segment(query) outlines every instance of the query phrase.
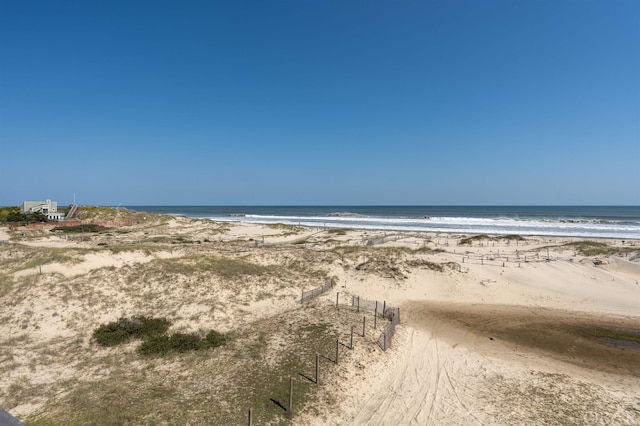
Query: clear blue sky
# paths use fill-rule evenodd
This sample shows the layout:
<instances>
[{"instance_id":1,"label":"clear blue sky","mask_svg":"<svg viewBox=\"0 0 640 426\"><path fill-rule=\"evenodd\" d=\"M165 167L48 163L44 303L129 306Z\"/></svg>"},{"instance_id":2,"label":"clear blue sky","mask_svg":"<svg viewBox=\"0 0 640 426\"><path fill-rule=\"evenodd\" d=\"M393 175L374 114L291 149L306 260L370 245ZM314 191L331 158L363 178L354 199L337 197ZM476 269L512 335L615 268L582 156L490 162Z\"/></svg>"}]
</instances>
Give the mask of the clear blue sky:
<instances>
[{"instance_id":1,"label":"clear blue sky","mask_svg":"<svg viewBox=\"0 0 640 426\"><path fill-rule=\"evenodd\" d=\"M404 204L640 204L640 1L636 0L467 0L429 0L114 1L0 1L0 205L16 205L27 199L53 199L64 205L73 202L107 205Z\"/></svg>"}]
</instances>

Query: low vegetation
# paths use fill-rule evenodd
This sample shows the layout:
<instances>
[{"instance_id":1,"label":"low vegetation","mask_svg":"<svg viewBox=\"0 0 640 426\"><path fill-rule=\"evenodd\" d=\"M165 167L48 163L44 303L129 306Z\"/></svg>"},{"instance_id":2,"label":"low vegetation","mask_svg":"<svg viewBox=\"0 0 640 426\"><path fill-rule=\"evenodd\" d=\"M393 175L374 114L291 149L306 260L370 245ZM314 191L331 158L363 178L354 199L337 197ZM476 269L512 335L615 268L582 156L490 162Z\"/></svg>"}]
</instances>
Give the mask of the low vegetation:
<instances>
[{"instance_id":1,"label":"low vegetation","mask_svg":"<svg viewBox=\"0 0 640 426\"><path fill-rule=\"evenodd\" d=\"M74 218L83 220L100 221L125 221L134 224L140 224L151 225L166 222L171 216L131 210L121 207L84 206L80 206Z\"/></svg>"},{"instance_id":2,"label":"low vegetation","mask_svg":"<svg viewBox=\"0 0 640 426\"><path fill-rule=\"evenodd\" d=\"M471 245L475 242L492 241L495 239L487 235L475 235L475 236L463 238L459 241L459 245Z\"/></svg>"},{"instance_id":3,"label":"low vegetation","mask_svg":"<svg viewBox=\"0 0 640 426\"><path fill-rule=\"evenodd\" d=\"M143 356L166 355L173 352L182 353L192 351L214 348L223 344L226 340L225 335L214 330L209 331L204 337L194 333L174 333L168 336L166 333L171 324L166 318L156 318L141 316L129 318L122 318L117 321L99 326L93 333L93 337L99 345L109 347L119 345L134 339L140 339L144 340L136 351Z\"/></svg>"},{"instance_id":4,"label":"low vegetation","mask_svg":"<svg viewBox=\"0 0 640 426\"><path fill-rule=\"evenodd\" d=\"M96 233L109 230L110 228L95 224L80 224L82 225L66 226L58 226L53 228L50 232L69 233Z\"/></svg>"},{"instance_id":5,"label":"low vegetation","mask_svg":"<svg viewBox=\"0 0 640 426\"><path fill-rule=\"evenodd\" d=\"M7 272L14 272L54 263L67 264L73 264L81 262L82 256L88 251L81 249L68 249L64 251L53 248L44 247L40 248L34 248L26 246L22 246L19 250L12 248L16 253L8 258L0 260L0 267Z\"/></svg>"},{"instance_id":6,"label":"low vegetation","mask_svg":"<svg viewBox=\"0 0 640 426\"><path fill-rule=\"evenodd\" d=\"M338 236L343 236L347 234L348 230L349 229L340 228L338 229L330 229L328 232L328 234L330 234Z\"/></svg>"},{"instance_id":7,"label":"low vegetation","mask_svg":"<svg viewBox=\"0 0 640 426\"><path fill-rule=\"evenodd\" d=\"M614 247L604 242L584 240L585 241L577 241L565 244L564 247L575 250L578 253L585 256L591 256L606 255L626 253L634 250L633 248L627 247Z\"/></svg>"},{"instance_id":8,"label":"low vegetation","mask_svg":"<svg viewBox=\"0 0 640 426\"><path fill-rule=\"evenodd\" d=\"M273 224L268 224L267 226L268 228L282 231L284 232L280 235L283 236L296 235L304 231L306 229L305 228L293 225L289 225L280 223L275 223Z\"/></svg>"},{"instance_id":9,"label":"low vegetation","mask_svg":"<svg viewBox=\"0 0 640 426\"><path fill-rule=\"evenodd\" d=\"M440 263L432 262L420 259L416 259L407 261L407 265L411 267L416 267L423 268L431 270L438 272L443 272L446 270L451 270L460 271L461 269L460 265L455 262L446 262Z\"/></svg>"},{"instance_id":10,"label":"low vegetation","mask_svg":"<svg viewBox=\"0 0 640 426\"><path fill-rule=\"evenodd\" d=\"M174 333L170 335L159 335L153 336L145 340L138 348L138 353L145 356L149 356L166 355L173 352L181 353L214 348L224 344L226 340L226 336L214 330L210 330L204 337L194 333Z\"/></svg>"},{"instance_id":11,"label":"low vegetation","mask_svg":"<svg viewBox=\"0 0 640 426\"><path fill-rule=\"evenodd\" d=\"M106 324L100 326L94 331L93 336L97 343L103 346L115 346L126 342L134 338L148 338L165 334L170 325L170 321L164 318L154 318L143 316L128 318L122 318L117 321Z\"/></svg>"},{"instance_id":12,"label":"low vegetation","mask_svg":"<svg viewBox=\"0 0 640 426\"><path fill-rule=\"evenodd\" d=\"M526 239L519 235L512 234L508 235L500 237L501 239L511 241L526 241Z\"/></svg>"}]
</instances>

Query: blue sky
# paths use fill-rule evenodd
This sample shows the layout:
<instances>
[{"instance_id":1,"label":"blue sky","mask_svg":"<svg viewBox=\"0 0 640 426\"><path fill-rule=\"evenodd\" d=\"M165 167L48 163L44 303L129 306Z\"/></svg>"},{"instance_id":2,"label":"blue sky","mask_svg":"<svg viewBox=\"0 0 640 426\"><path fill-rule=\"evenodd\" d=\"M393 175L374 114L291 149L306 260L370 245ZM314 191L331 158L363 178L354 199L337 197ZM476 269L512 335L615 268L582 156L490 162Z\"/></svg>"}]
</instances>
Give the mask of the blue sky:
<instances>
[{"instance_id":1,"label":"blue sky","mask_svg":"<svg viewBox=\"0 0 640 426\"><path fill-rule=\"evenodd\" d=\"M16 205L27 199L54 199L64 206L75 199L82 204L118 205L403 204L415 205L534 204L640 204L640 0L403 1L289 0L257 1L0 1L0 205Z\"/></svg>"}]
</instances>

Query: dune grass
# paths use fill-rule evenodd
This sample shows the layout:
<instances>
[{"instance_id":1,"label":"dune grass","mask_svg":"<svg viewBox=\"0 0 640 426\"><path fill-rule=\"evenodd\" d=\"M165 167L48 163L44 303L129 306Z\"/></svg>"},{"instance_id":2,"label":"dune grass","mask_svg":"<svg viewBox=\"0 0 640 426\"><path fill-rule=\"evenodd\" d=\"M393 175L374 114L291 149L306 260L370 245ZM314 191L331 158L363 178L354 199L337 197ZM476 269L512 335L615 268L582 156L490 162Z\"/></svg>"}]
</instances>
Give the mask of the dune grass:
<instances>
[{"instance_id":1,"label":"dune grass","mask_svg":"<svg viewBox=\"0 0 640 426\"><path fill-rule=\"evenodd\" d=\"M477 235L469 237L463 238L459 241L459 245L471 245L475 242L492 241L496 240L494 238L487 235L481 234L482 235Z\"/></svg>"},{"instance_id":2,"label":"dune grass","mask_svg":"<svg viewBox=\"0 0 640 426\"><path fill-rule=\"evenodd\" d=\"M15 272L40 266L54 263L69 264L76 264L81 262L84 254L91 251L87 249L64 249L41 247L29 247L25 246L18 249L21 254L3 259L0 263L0 267L11 272Z\"/></svg>"},{"instance_id":3,"label":"dune grass","mask_svg":"<svg viewBox=\"0 0 640 426\"><path fill-rule=\"evenodd\" d=\"M564 247L574 250L580 254L586 256L593 256L604 255L621 254L634 251L634 248L628 247L614 247L604 242L585 240L583 241L577 241L565 244Z\"/></svg>"}]
</instances>

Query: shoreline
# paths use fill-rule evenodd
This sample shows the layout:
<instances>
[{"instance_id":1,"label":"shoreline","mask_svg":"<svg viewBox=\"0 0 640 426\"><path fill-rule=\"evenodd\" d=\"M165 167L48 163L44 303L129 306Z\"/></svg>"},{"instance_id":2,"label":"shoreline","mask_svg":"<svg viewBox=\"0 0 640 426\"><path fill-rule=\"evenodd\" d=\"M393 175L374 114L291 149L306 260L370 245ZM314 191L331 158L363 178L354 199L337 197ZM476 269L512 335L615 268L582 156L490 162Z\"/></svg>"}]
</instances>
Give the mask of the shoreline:
<instances>
[{"instance_id":1,"label":"shoreline","mask_svg":"<svg viewBox=\"0 0 640 426\"><path fill-rule=\"evenodd\" d=\"M333 229L361 229L384 232L441 232L463 234L509 235L591 238L604 238L640 240L640 207L636 206L243 206L186 206L180 207L154 206L151 211L167 214L225 222L241 222L266 225L278 223L294 226L326 227Z\"/></svg>"}]
</instances>

